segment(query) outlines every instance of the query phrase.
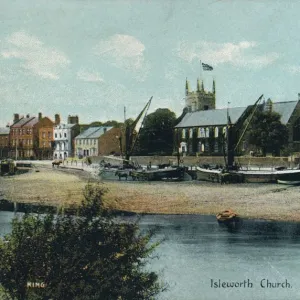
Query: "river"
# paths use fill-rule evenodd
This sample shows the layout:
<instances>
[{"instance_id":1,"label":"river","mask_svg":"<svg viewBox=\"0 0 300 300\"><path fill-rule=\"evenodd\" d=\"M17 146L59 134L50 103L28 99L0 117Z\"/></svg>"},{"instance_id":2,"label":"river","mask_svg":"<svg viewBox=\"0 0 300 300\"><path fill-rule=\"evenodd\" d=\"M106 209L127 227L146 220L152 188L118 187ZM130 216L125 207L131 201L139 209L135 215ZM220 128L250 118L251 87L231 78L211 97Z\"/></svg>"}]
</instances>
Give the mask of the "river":
<instances>
[{"instance_id":1,"label":"river","mask_svg":"<svg viewBox=\"0 0 300 300\"><path fill-rule=\"evenodd\" d=\"M161 279L168 284L168 290L162 293L158 298L162 300L208 300L213 299L250 300L281 300L300 299L300 223L262 221L258 220L245 220L239 231L233 231L219 226L214 216L178 215L149 215L142 218L140 224L142 230L158 226L159 231L155 239L166 239L157 249L158 258L154 258L149 266L153 270L159 272ZM9 212L0 212L0 234L2 235L10 231L10 223L13 213ZM235 284L235 287L221 287L228 284Z\"/></svg>"}]
</instances>

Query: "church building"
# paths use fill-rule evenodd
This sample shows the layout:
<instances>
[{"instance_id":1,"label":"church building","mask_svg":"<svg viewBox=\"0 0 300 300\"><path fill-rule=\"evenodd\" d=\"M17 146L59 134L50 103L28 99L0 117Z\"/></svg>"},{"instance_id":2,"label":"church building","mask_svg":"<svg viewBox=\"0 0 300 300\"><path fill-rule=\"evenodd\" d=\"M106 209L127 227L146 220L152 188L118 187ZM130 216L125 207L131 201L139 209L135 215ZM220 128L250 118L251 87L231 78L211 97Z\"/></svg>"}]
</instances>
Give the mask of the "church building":
<instances>
[{"instance_id":1,"label":"church building","mask_svg":"<svg viewBox=\"0 0 300 300\"><path fill-rule=\"evenodd\" d=\"M196 91L191 91L188 80L186 80L185 91L185 114L179 123L175 127L175 133L178 138L176 147L179 147L179 151L188 155L210 155L222 156L227 149L226 138L228 118L230 118L230 122L238 128L243 128L248 117L251 106L243 107L236 107L216 109L216 89L215 82L213 80L212 91L206 91L203 83L198 78ZM300 151L300 98L298 94L298 101L277 102L273 102L269 99L265 102L259 105L259 109L277 112L281 117L281 122L288 127L289 133L289 146L296 151ZM246 140L240 143L239 152L248 154L250 148Z\"/></svg>"}]
</instances>

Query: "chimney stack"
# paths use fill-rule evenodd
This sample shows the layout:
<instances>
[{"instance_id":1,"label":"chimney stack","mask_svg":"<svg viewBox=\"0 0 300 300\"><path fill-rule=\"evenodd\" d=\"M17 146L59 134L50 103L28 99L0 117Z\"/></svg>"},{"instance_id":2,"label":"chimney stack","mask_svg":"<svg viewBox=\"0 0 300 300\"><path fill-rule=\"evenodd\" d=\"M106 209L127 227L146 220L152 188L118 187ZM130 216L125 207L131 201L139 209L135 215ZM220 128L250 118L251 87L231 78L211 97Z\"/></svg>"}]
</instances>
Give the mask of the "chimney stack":
<instances>
[{"instance_id":1,"label":"chimney stack","mask_svg":"<svg viewBox=\"0 0 300 300\"><path fill-rule=\"evenodd\" d=\"M19 118L19 114L15 113L14 116L14 117L13 123L17 123L15 122L19 121L20 117Z\"/></svg>"},{"instance_id":2,"label":"chimney stack","mask_svg":"<svg viewBox=\"0 0 300 300\"><path fill-rule=\"evenodd\" d=\"M30 114L28 114L27 113L26 118L30 118Z\"/></svg>"},{"instance_id":3,"label":"chimney stack","mask_svg":"<svg viewBox=\"0 0 300 300\"><path fill-rule=\"evenodd\" d=\"M38 114L38 120L40 121L42 118L42 113L40 111Z\"/></svg>"},{"instance_id":4,"label":"chimney stack","mask_svg":"<svg viewBox=\"0 0 300 300\"><path fill-rule=\"evenodd\" d=\"M60 115L59 114L55 114L55 125L59 125L60 123Z\"/></svg>"},{"instance_id":5,"label":"chimney stack","mask_svg":"<svg viewBox=\"0 0 300 300\"><path fill-rule=\"evenodd\" d=\"M77 115L75 116L73 116L69 115L68 118L68 124L79 124L79 119Z\"/></svg>"}]
</instances>

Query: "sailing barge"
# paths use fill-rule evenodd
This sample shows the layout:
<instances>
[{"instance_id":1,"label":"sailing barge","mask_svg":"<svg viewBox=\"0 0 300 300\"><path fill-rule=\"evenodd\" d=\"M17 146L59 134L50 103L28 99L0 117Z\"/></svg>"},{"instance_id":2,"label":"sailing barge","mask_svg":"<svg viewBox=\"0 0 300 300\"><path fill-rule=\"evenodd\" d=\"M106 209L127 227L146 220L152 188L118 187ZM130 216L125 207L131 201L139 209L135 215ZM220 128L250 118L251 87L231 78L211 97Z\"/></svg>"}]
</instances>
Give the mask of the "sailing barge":
<instances>
[{"instance_id":1,"label":"sailing barge","mask_svg":"<svg viewBox=\"0 0 300 300\"><path fill-rule=\"evenodd\" d=\"M241 125L240 124L236 125L231 124L229 116L227 112L227 162L225 157L226 168L213 169L201 167L197 167L197 179L207 181L225 183L238 183L242 182L249 183L280 183L291 184L300 183L300 169L292 169L258 170L245 170L236 166L234 162L234 154L247 129L245 129L237 143L235 143L235 135L233 131L239 130ZM254 105L242 117L245 119L250 116L249 124L254 114L263 95L261 95Z\"/></svg>"}]
</instances>

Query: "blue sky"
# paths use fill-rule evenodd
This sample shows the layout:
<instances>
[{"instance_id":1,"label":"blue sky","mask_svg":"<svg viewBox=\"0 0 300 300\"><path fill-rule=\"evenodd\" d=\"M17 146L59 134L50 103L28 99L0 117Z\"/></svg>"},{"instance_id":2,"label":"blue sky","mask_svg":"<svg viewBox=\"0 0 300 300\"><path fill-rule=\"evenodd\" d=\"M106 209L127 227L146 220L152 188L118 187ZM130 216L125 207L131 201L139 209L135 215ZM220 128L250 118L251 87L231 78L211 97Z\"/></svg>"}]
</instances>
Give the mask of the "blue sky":
<instances>
[{"instance_id":1,"label":"blue sky","mask_svg":"<svg viewBox=\"0 0 300 300\"><path fill-rule=\"evenodd\" d=\"M286 101L297 100L300 89L300 70L299 51L300 47L299 22L300 1L252 0L227 1L205 0L190 1L178 0L155 0L151 1L125 0L108 1L98 0L35 0L0 0L0 127L12 121L13 113L37 115L39 111L53 119L55 113L60 113L62 120L66 122L68 114L78 114L82 123L110 119L123 120L123 107L127 108L127 117L136 117L152 95L151 112L160 107L167 107L179 115L184 107L184 92L186 76L190 81L191 87L195 89L197 77L203 78L206 89L211 90L213 77L216 81L217 107L238 106L252 104L262 94L275 101ZM201 72L200 60L214 67L212 72Z\"/></svg>"}]
</instances>

